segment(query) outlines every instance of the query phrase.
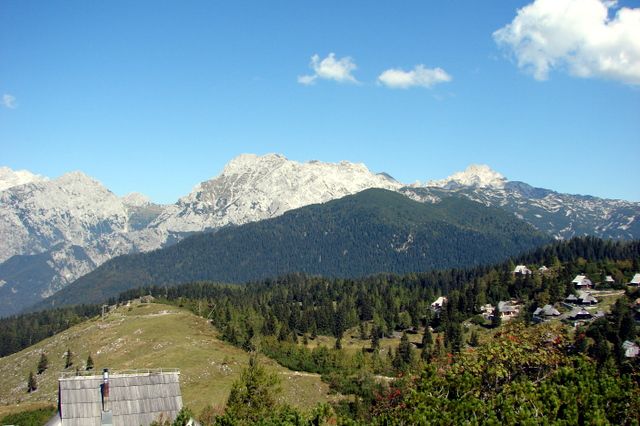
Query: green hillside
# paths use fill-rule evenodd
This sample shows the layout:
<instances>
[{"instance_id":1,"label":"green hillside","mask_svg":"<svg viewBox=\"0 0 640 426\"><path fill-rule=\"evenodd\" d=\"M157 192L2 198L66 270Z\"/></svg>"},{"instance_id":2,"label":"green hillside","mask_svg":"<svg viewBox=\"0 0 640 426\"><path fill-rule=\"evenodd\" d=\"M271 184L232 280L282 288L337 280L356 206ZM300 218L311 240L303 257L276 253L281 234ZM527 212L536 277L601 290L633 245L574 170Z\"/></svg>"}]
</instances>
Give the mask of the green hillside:
<instances>
[{"instance_id":1,"label":"green hillside","mask_svg":"<svg viewBox=\"0 0 640 426\"><path fill-rule=\"evenodd\" d=\"M15 354L0 359L0 413L17 410L21 407L57 403L57 379L64 370L72 373L78 368L84 371L88 355L92 357L96 371L106 368L118 370L161 368L180 368L180 380L184 404L199 412L208 404L217 407L224 407L231 385L248 363L249 354L218 339L213 327L204 319L196 316L185 310L166 305L137 303L128 307L124 305L112 312L103 320L98 317L80 324ZM327 386L321 382L318 375L296 373L279 366L274 362L264 358L265 365L281 377L282 389L281 399L295 406L305 409L314 405L316 401L327 401ZM30 371L36 372L36 368L43 351L50 362L48 369L37 377L38 388L35 392L27 393L27 378ZM67 348L73 353L73 364L69 369L64 368Z\"/></svg>"},{"instance_id":2,"label":"green hillside","mask_svg":"<svg viewBox=\"0 0 640 426\"><path fill-rule=\"evenodd\" d=\"M333 277L358 277L380 272L404 273L437 269L461 268L497 262L542 244L549 240L511 214L461 198L449 197L436 204L420 203L394 192L374 189L326 203L293 210L277 218L221 230L215 233L195 235L173 246L150 253L125 256L113 259L43 302L38 307L101 302L125 290L146 285L171 285L202 280L229 282L244 282L296 272Z\"/></svg>"}]
</instances>

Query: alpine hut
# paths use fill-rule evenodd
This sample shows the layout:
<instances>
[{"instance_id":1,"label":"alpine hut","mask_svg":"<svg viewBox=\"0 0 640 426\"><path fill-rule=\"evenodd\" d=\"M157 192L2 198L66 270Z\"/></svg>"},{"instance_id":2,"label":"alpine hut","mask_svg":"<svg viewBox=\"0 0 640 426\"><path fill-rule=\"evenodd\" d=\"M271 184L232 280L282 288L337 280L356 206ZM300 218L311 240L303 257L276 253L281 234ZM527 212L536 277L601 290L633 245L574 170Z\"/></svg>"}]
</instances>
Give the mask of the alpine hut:
<instances>
[{"instance_id":1,"label":"alpine hut","mask_svg":"<svg viewBox=\"0 0 640 426\"><path fill-rule=\"evenodd\" d=\"M148 425L161 418L174 420L182 407L182 401L178 370L151 370L127 372L112 374L106 368L102 375L60 377L59 382L59 392L58 413L45 425L78 426L105 426Z\"/></svg>"}]
</instances>

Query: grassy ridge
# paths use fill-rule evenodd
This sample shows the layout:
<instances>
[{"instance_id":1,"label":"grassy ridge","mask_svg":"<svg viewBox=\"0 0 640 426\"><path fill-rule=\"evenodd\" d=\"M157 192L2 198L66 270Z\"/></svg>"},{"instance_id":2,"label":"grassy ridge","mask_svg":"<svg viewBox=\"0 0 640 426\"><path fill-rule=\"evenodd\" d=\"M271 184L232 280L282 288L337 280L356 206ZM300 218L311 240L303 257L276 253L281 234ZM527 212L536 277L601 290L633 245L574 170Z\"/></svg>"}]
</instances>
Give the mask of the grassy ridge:
<instances>
[{"instance_id":1,"label":"grassy ridge","mask_svg":"<svg viewBox=\"0 0 640 426\"><path fill-rule=\"evenodd\" d=\"M129 307L120 307L104 320L97 318L87 321L11 356L0 358L0 414L19 409L16 404L23 406L37 406L43 403L57 404L57 378L64 369L65 353L68 347L74 354L74 365L65 371L73 372L78 367L83 370L87 357L91 353L97 372L106 367L115 370L153 368L180 368L183 403L198 412L208 404L223 407L232 383L248 363L248 353L219 340L213 328L207 321L179 308L157 304L136 304ZM282 400L304 409L314 405L316 401L327 401L327 386L315 375L294 373L265 358L263 362L269 369L278 373L282 380ZM38 376L38 390L30 394L26 393L26 384L29 371L35 371L42 350L49 358L49 367L43 374Z\"/></svg>"}]
</instances>

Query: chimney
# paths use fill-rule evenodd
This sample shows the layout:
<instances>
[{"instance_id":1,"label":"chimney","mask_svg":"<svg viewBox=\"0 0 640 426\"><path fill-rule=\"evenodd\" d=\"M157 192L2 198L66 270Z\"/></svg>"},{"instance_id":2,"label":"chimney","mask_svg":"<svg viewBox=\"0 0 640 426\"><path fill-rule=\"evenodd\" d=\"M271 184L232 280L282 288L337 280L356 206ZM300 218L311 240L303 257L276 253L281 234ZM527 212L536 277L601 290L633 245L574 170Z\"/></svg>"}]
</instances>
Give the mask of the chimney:
<instances>
[{"instance_id":1,"label":"chimney","mask_svg":"<svg viewBox=\"0 0 640 426\"><path fill-rule=\"evenodd\" d=\"M103 406L102 411L108 411L110 410L109 403L109 371L106 367L103 371L102 397L102 404Z\"/></svg>"}]
</instances>

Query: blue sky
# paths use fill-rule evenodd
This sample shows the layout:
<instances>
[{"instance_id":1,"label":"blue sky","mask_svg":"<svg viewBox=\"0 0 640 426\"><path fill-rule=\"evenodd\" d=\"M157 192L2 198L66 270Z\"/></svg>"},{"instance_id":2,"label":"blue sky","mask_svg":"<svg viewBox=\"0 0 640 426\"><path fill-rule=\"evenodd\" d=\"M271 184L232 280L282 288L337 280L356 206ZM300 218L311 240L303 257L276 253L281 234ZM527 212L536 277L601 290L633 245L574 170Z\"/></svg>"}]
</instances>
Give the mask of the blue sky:
<instances>
[{"instance_id":1,"label":"blue sky","mask_svg":"<svg viewBox=\"0 0 640 426\"><path fill-rule=\"evenodd\" d=\"M640 36L640 7L637 2L621 2L608 8L600 0L458 1L449 2L293 1L111 1L107 2L0 0L0 164L53 177L72 170L83 170L120 195L139 190L158 202L174 202L199 182L217 175L227 161L241 153L281 153L291 159L364 162L372 171L385 171L404 183L443 178L473 163L485 163L509 178L564 192L640 201ZM542 48L525 36L541 31L548 43ZM557 27L541 27L545 14L559 17Z\"/></svg>"}]
</instances>

